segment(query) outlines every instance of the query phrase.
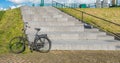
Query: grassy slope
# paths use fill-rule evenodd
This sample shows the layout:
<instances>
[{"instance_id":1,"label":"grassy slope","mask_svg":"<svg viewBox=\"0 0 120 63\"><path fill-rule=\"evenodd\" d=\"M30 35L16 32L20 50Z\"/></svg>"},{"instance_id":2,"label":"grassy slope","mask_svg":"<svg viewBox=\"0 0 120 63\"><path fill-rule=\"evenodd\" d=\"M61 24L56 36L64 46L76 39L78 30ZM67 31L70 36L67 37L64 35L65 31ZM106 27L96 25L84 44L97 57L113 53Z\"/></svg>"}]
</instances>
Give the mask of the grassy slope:
<instances>
[{"instance_id":1,"label":"grassy slope","mask_svg":"<svg viewBox=\"0 0 120 63\"><path fill-rule=\"evenodd\" d=\"M105 9L100 8L96 9L92 8L94 9L88 8L90 9L78 9L84 11L90 14L92 14L98 16L102 18L104 18L108 20L111 20L112 22L120 24L120 17L119 19L120 15L119 17L120 13L120 8L103 8Z\"/></svg>"},{"instance_id":2,"label":"grassy slope","mask_svg":"<svg viewBox=\"0 0 120 63\"><path fill-rule=\"evenodd\" d=\"M4 15L5 11L0 11L0 21L2 17Z\"/></svg>"},{"instance_id":3,"label":"grassy slope","mask_svg":"<svg viewBox=\"0 0 120 63\"><path fill-rule=\"evenodd\" d=\"M107 19L107 20L111 20L112 22L120 24L120 18L119 20L120 10L119 12L120 8L104 8L94 9L90 9L86 8L88 9L79 9L77 10L81 10L96 16ZM98 26L106 31L110 31L116 33L120 33L120 27L110 23L106 22L105 22L102 20L97 19L93 17L86 15L84 15L84 21L88 23L95 25L93 26ZM61 10L73 16L74 16L79 19L82 19L82 15L81 17L82 14L79 12L72 9L66 8L62 8L64 9L59 9Z\"/></svg>"},{"instance_id":4,"label":"grassy slope","mask_svg":"<svg viewBox=\"0 0 120 63\"><path fill-rule=\"evenodd\" d=\"M9 10L5 12L0 22L0 53L8 52L9 51L8 48L8 44L10 40L11 39L16 36L20 35L21 34L21 30L23 26L21 16L20 10L18 7L17 9Z\"/></svg>"}]
</instances>

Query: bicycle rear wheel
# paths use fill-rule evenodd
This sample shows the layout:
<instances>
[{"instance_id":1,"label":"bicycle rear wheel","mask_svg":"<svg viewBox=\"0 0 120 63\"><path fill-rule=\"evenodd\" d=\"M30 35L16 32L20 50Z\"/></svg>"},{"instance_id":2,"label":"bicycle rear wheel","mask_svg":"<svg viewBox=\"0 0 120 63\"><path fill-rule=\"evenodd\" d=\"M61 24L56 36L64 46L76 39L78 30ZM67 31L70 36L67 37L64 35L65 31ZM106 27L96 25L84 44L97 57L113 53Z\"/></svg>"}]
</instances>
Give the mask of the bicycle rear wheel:
<instances>
[{"instance_id":1,"label":"bicycle rear wheel","mask_svg":"<svg viewBox=\"0 0 120 63\"><path fill-rule=\"evenodd\" d=\"M41 38L37 40L35 41L37 42L35 42L37 46L37 50L42 53L46 53L50 51L51 47L51 41L47 38Z\"/></svg>"},{"instance_id":2,"label":"bicycle rear wheel","mask_svg":"<svg viewBox=\"0 0 120 63\"><path fill-rule=\"evenodd\" d=\"M23 37L14 37L9 43L9 47L11 52L14 53L18 54L24 52L25 50L25 41Z\"/></svg>"}]
</instances>

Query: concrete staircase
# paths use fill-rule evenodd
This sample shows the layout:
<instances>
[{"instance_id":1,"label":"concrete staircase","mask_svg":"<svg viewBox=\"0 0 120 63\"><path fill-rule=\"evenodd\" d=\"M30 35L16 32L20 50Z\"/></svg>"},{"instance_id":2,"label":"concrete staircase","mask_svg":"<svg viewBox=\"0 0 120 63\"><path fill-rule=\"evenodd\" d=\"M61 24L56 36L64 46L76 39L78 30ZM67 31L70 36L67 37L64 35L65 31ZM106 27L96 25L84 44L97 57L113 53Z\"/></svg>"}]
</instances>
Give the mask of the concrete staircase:
<instances>
[{"instance_id":1,"label":"concrete staircase","mask_svg":"<svg viewBox=\"0 0 120 63\"><path fill-rule=\"evenodd\" d=\"M39 34L47 34L49 38L52 42L52 50L119 50L120 48L119 49L120 44L120 41L114 40L114 38L115 37L111 36L105 34L107 33L99 31L100 30L95 28L89 29L88 29L84 27L84 23L81 22L71 16L68 15L62 12L55 8L51 7L32 7L25 6L21 7L21 8L23 20L24 22L28 22L30 27L30 28L27 29L26 34L28 34L29 40L31 43L34 39L34 34L37 32L33 29L36 28L41 28L41 32L40 30Z\"/></svg>"}]
</instances>

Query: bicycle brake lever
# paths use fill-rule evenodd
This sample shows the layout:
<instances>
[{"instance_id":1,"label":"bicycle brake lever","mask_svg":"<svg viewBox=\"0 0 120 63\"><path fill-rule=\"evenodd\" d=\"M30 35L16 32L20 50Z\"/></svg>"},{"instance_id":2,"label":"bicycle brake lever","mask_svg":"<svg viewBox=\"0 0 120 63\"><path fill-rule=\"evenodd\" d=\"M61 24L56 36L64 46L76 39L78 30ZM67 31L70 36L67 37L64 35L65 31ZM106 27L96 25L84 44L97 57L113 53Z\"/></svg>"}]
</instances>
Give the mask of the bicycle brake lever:
<instances>
[{"instance_id":1,"label":"bicycle brake lever","mask_svg":"<svg viewBox=\"0 0 120 63\"><path fill-rule=\"evenodd\" d=\"M30 28L30 26L26 26L29 28Z\"/></svg>"},{"instance_id":2,"label":"bicycle brake lever","mask_svg":"<svg viewBox=\"0 0 120 63\"><path fill-rule=\"evenodd\" d=\"M28 22L24 22L24 24L28 24Z\"/></svg>"}]
</instances>

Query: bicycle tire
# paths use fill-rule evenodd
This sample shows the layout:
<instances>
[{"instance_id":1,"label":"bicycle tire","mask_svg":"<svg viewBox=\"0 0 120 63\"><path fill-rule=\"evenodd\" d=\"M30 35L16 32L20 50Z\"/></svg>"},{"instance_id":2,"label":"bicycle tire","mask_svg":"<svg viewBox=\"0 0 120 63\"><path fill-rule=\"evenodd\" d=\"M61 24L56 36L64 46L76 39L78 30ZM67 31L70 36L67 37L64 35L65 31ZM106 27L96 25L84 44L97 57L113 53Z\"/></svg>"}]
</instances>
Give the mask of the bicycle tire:
<instances>
[{"instance_id":1,"label":"bicycle tire","mask_svg":"<svg viewBox=\"0 0 120 63\"><path fill-rule=\"evenodd\" d=\"M45 37L41 37L40 39L36 39L35 44L38 44L39 42L43 43L44 42L44 47L37 49L38 52L45 53L49 52L51 48L51 43L50 39L49 39ZM46 49L42 49L46 46L47 43L48 45L48 49L44 50ZM47 42L41 40L43 39L47 40L45 41Z\"/></svg>"},{"instance_id":2,"label":"bicycle tire","mask_svg":"<svg viewBox=\"0 0 120 63\"><path fill-rule=\"evenodd\" d=\"M25 41L23 37L14 37L14 38L10 40L9 44L10 52L17 54L21 53L25 51ZM12 47L14 47L15 44L15 48L20 48L18 46L22 47L21 48L20 50L16 50ZM16 40L18 41L13 41Z\"/></svg>"}]
</instances>

